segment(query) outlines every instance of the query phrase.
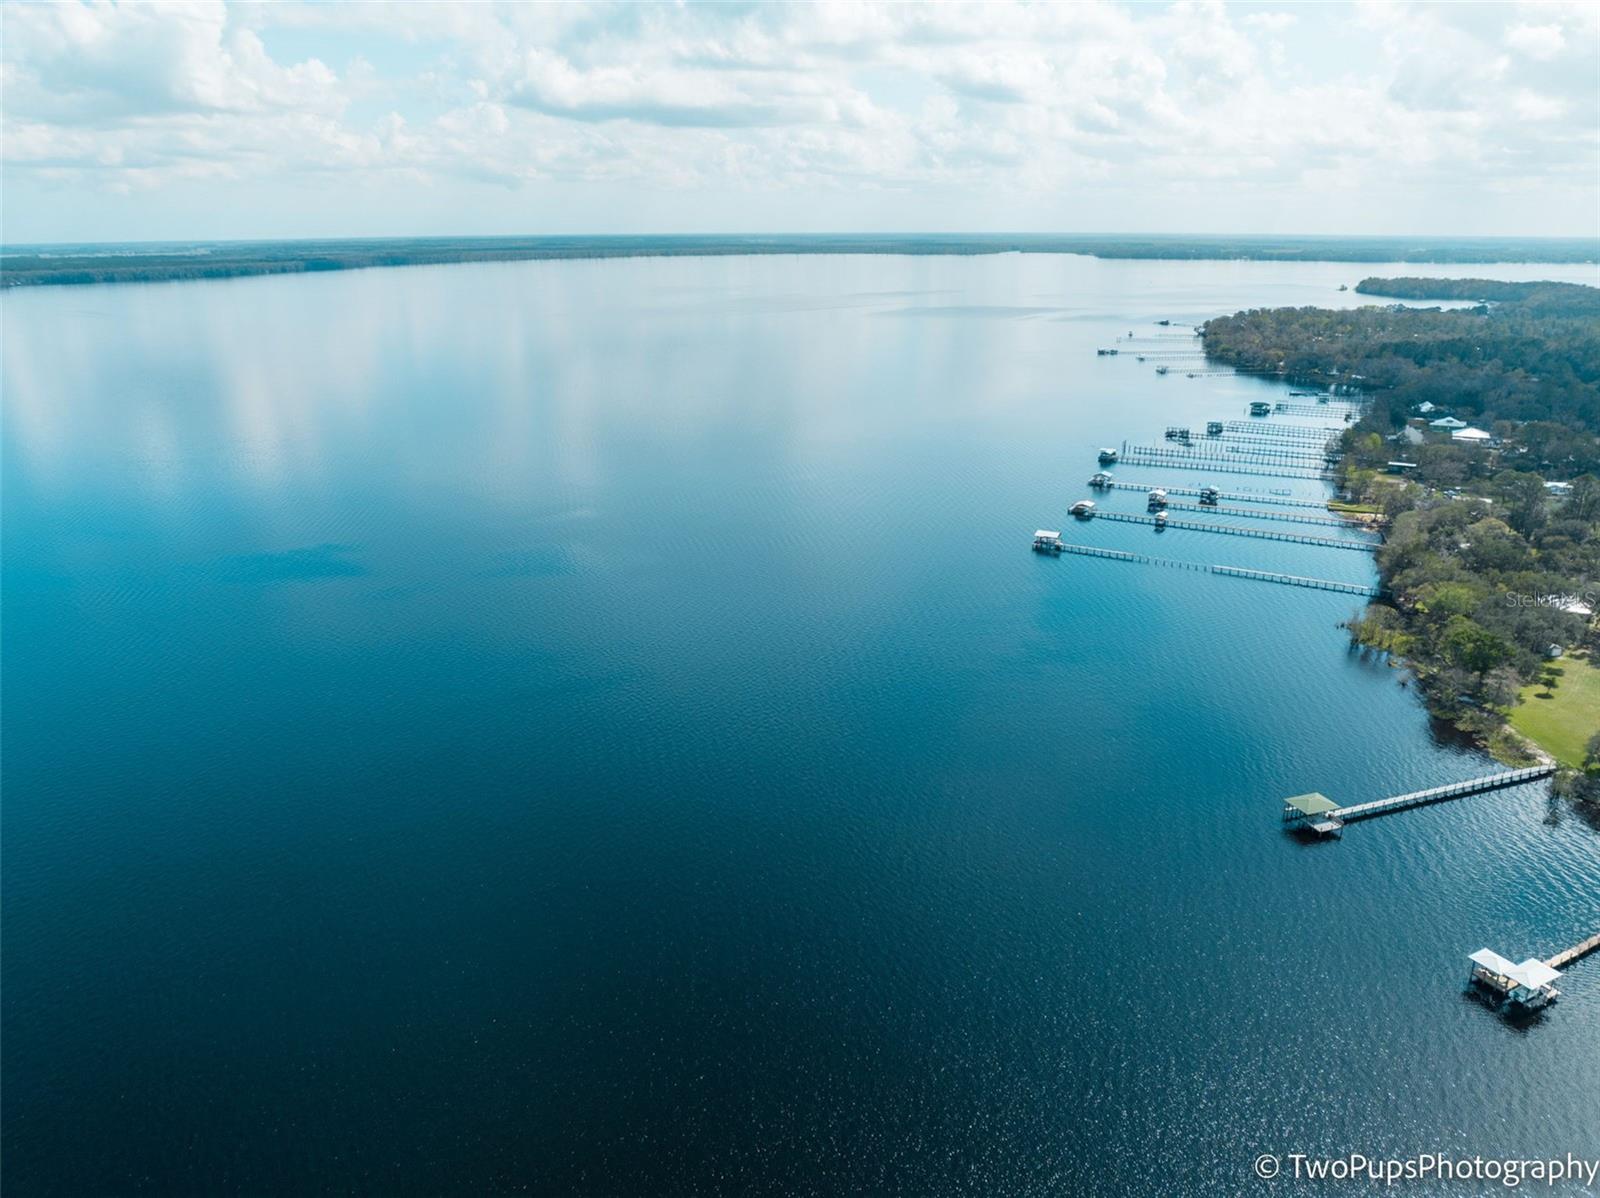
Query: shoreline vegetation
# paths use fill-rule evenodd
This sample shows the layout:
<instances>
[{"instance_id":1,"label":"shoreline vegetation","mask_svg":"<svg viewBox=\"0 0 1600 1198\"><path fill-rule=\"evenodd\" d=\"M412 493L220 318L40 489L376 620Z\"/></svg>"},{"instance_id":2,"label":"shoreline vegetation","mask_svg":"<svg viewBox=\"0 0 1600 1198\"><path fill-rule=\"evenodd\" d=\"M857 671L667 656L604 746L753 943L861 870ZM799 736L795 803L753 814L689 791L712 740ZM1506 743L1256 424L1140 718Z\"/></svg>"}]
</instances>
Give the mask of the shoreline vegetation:
<instances>
[{"instance_id":1,"label":"shoreline vegetation","mask_svg":"<svg viewBox=\"0 0 1600 1198\"><path fill-rule=\"evenodd\" d=\"M1353 641L1409 668L1432 714L1513 765L1542 756L1563 766L1557 789L1575 798L1600 805L1600 452L1600 287L1548 282L1510 283L1476 279L1368 278L1356 287L1363 294L1399 299L1469 301L1474 306L1447 310L1386 305L1347 310L1310 308L1254 310L1206 322L1201 333L1211 359L1308 385L1359 393L1367 399L1362 417L1342 435L1343 460L1337 480L1342 504L1383 513L1390 528L1376 559L1384 594L1347 623Z\"/></svg>"},{"instance_id":2,"label":"shoreline vegetation","mask_svg":"<svg viewBox=\"0 0 1600 1198\"><path fill-rule=\"evenodd\" d=\"M0 250L0 287L178 281L456 263L656 257L825 254L968 255L1015 253L1079 254L1109 259L1309 261L1457 264L1510 263L1575 264L1600 262L1600 241L1590 238L1473 238L1194 236L1022 234L821 234L813 235L736 235L464 237L16 246Z\"/></svg>"}]
</instances>

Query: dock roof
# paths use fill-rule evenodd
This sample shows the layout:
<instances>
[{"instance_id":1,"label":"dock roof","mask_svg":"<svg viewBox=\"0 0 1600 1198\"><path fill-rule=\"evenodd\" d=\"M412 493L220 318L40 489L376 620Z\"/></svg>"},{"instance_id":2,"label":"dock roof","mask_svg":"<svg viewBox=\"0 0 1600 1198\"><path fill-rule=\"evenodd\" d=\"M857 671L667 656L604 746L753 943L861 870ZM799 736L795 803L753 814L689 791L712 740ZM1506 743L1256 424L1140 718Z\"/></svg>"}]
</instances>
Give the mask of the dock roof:
<instances>
[{"instance_id":1,"label":"dock roof","mask_svg":"<svg viewBox=\"0 0 1600 1198\"><path fill-rule=\"evenodd\" d=\"M1469 959L1475 963L1503 976L1510 977L1512 971L1517 968L1515 964L1486 947L1470 954Z\"/></svg>"},{"instance_id":2,"label":"dock roof","mask_svg":"<svg viewBox=\"0 0 1600 1198\"><path fill-rule=\"evenodd\" d=\"M1035 539L1058 539L1061 535L1060 530L1051 530L1042 529L1036 530Z\"/></svg>"},{"instance_id":3,"label":"dock roof","mask_svg":"<svg viewBox=\"0 0 1600 1198\"><path fill-rule=\"evenodd\" d=\"M1531 989L1539 989L1548 985L1561 976L1560 972L1537 958L1531 958L1514 967L1509 976Z\"/></svg>"},{"instance_id":4,"label":"dock roof","mask_svg":"<svg viewBox=\"0 0 1600 1198\"><path fill-rule=\"evenodd\" d=\"M1470 960L1517 985L1533 990L1539 990L1549 985L1561 976L1560 972L1538 958L1530 958L1517 965L1489 949L1484 948L1470 955Z\"/></svg>"},{"instance_id":5,"label":"dock roof","mask_svg":"<svg viewBox=\"0 0 1600 1198\"><path fill-rule=\"evenodd\" d=\"M1318 792L1312 792L1287 798L1284 802L1307 816L1321 815L1338 809L1338 804L1334 803Z\"/></svg>"}]
</instances>

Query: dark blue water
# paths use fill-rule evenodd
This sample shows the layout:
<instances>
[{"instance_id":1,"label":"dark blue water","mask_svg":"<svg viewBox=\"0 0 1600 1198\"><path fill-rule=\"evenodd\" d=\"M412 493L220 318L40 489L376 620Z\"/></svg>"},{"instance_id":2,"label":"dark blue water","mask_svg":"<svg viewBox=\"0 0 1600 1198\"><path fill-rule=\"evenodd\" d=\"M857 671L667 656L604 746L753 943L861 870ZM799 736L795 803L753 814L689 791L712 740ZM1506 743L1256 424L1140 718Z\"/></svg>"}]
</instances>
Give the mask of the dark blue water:
<instances>
[{"instance_id":1,"label":"dark blue water","mask_svg":"<svg viewBox=\"0 0 1600 1198\"><path fill-rule=\"evenodd\" d=\"M1600 928L1600 834L1533 786L1374 821L1311 848L1279 834L1279 798L1311 788L1351 802L1486 772L1486 758L1438 743L1397 672L1349 652L1338 625L1356 598L1026 550L1034 527L1064 525L1101 445L1228 417L1282 388L1093 355L1116 335L1257 305L1355 302L1333 289L1370 268L1006 258L784 258L535 263L7 294L4 315L4 1180L7 1194L383 1192L1192 1193L1244 1190L1258 1152L1600 1154L1600 959L1574 967L1542 1021L1515 1029L1461 996L1469 950L1544 955ZM1102 522L1068 529L1075 539L1185 558L1365 582L1365 554ZM1319 493L1319 483L1215 476L1223 485ZM1195 486L1204 475L1127 466L1121 476Z\"/></svg>"}]
</instances>

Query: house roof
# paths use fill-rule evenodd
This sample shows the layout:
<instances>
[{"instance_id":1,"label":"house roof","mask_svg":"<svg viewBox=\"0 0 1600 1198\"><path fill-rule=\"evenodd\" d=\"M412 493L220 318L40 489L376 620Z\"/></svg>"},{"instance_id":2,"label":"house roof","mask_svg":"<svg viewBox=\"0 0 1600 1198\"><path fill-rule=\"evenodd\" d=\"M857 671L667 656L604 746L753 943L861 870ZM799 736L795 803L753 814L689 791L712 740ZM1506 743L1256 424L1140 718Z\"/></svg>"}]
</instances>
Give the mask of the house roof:
<instances>
[{"instance_id":1,"label":"house roof","mask_svg":"<svg viewBox=\"0 0 1600 1198\"><path fill-rule=\"evenodd\" d=\"M1486 441L1492 439L1492 434L1484 430L1468 427L1452 431L1452 440L1477 441Z\"/></svg>"},{"instance_id":2,"label":"house roof","mask_svg":"<svg viewBox=\"0 0 1600 1198\"><path fill-rule=\"evenodd\" d=\"M1452 416L1446 416L1430 422L1430 427L1441 428L1458 429L1467 427L1466 422L1458 419Z\"/></svg>"},{"instance_id":3,"label":"house roof","mask_svg":"<svg viewBox=\"0 0 1600 1198\"><path fill-rule=\"evenodd\" d=\"M1338 804L1334 803L1321 794L1316 792L1294 796L1286 799L1285 803L1307 816L1314 816L1324 814L1338 809Z\"/></svg>"}]
</instances>

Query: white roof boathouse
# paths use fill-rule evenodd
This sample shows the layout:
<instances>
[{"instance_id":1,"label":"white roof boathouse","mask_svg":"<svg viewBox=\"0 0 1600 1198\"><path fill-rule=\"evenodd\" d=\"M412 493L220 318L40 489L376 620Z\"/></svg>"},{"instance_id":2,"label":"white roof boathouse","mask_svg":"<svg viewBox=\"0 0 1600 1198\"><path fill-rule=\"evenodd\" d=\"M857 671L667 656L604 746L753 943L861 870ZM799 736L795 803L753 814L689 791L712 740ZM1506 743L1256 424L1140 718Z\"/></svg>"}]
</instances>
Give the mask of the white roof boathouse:
<instances>
[{"instance_id":1,"label":"white roof boathouse","mask_svg":"<svg viewBox=\"0 0 1600 1198\"><path fill-rule=\"evenodd\" d=\"M1060 530L1036 530L1032 547L1037 552L1043 552L1057 554L1063 551Z\"/></svg>"},{"instance_id":2,"label":"white roof boathouse","mask_svg":"<svg viewBox=\"0 0 1600 1198\"><path fill-rule=\"evenodd\" d=\"M1486 947L1470 955L1472 967L1468 985L1493 1000L1497 1006L1506 1006L1524 1011L1536 1011L1548 1005L1560 996L1560 992L1553 984L1561 975L1560 971L1535 957L1515 964Z\"/></svg>"}]
</instances>

